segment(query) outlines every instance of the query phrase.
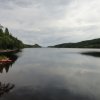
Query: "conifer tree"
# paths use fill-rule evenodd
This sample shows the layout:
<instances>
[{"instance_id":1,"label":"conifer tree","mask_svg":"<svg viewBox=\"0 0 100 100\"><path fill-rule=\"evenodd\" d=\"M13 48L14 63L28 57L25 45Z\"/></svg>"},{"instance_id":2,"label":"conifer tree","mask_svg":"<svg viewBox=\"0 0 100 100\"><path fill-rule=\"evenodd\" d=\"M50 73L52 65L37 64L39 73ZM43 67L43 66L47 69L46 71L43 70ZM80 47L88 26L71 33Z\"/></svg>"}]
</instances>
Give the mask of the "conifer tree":
<instances>
[{"instance_id":1,"label":"conifer tree","mask_svg":"<svg viewBox=\"0 0 100 100\"><path fill-rule=\"evenodd\" d=\"M8 35L9 35L9 31L8 28L5 28L5 34Z\"/></svg>"}]
</instances>

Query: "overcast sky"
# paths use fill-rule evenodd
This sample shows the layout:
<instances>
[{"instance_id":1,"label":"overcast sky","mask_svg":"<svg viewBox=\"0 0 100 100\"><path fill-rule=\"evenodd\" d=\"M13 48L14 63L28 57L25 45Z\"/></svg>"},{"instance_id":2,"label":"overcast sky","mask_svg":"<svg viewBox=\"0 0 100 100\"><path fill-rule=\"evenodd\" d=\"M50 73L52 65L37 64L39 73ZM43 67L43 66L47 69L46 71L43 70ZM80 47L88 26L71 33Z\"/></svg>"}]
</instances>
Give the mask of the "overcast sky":
<instances>
[{"instance_id":1,"label":"overcast sky","mask_svg":"<svg viewBox=\"0 0 100 100\"><path fill-rule=\"evenodd\" d=\"M75 42L83 40L96 38L100 38L100 0L0 0L0 24L4 25L2 26L8 27L11 33L15 36L22 40L25 43L32 44L37 43L43 46L54 45L54 44L70 42Z\"/></svg>"}]
</instances>

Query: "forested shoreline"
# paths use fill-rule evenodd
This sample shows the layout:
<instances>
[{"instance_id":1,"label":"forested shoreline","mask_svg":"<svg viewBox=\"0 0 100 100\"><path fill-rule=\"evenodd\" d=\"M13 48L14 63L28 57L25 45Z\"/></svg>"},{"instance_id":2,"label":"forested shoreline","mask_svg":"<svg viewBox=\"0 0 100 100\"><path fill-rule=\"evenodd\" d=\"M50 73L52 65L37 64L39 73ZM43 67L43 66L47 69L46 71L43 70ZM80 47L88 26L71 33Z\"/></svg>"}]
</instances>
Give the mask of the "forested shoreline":
<instances>
[{"instance_id":1,"label":"forested shoreline","mask_svg":"<svg viewBox=\"0 0 100 100\"><path fill-rule=\"evenodd\" d=\"M8 28L5 28L4 31L1 27L0 29L0 49L5 49L3 50L8 49L20 49L24 47L24 45L22 41L13 36L12 35L9 31Z\"/></svg>"},{"instance_id":2,"label":"forested shoreline","mask_svg":"<svg viewBox=\"0 0 100 100\"><path fill-rule=\"evenodd\" d=\"M50 46L48 47L55 48L100 48L100 38L96 38L98 39L87 40L75 43L64 43L52 46Z\"/></svg>"}]
</instances>

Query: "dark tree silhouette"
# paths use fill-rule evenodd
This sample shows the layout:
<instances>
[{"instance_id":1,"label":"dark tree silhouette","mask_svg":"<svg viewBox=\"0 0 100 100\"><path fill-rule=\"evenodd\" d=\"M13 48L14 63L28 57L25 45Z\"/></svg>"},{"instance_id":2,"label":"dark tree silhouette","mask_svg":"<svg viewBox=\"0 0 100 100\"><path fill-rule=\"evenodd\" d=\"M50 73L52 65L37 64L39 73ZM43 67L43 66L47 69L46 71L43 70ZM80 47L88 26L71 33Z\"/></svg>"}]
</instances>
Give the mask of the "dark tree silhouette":
<instances>
[{"instance_id":1,"label":"dark tree silhouette","mask_svg":"<svg viewBox=\"0 0 100 100\"><path fill-rule=\"evenodd\" d=\"M4 32L2 31L4 30L0 29L0 49L20 49L24 47L24 43L23 45L22 41L19 40L13 36L11 34L8 29L7 27Z\"/></svg>"}]
</instances>

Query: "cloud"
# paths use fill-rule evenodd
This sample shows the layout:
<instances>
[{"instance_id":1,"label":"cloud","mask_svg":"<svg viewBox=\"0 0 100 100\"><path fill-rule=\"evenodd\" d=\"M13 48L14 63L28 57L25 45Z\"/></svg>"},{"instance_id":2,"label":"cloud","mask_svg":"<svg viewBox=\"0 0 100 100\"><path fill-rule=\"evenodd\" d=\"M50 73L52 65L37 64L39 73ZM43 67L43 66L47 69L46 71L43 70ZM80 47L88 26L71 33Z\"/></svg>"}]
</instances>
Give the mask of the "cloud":
<instances>
[{"instance_id":1,"label":"cloud","mask_svg":"<svg viewBox=\"0 0 100 100\"><path fill-rule=\"evenodd\" d=\"M99 19L100 13L99 14L100 10L99 4L100 6L100 1L98 0L73 0L49 0L51 1L45 0L0 0L0 23L5 26L8 27L13 34L14 35L23 40L23 42L28 43L38 43L45 46L59 43L68 42L75 42L83 40L95 38L100 37L99 33L100 31L100 17Z\"/></svg>"}]
</instances>

